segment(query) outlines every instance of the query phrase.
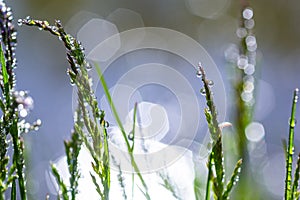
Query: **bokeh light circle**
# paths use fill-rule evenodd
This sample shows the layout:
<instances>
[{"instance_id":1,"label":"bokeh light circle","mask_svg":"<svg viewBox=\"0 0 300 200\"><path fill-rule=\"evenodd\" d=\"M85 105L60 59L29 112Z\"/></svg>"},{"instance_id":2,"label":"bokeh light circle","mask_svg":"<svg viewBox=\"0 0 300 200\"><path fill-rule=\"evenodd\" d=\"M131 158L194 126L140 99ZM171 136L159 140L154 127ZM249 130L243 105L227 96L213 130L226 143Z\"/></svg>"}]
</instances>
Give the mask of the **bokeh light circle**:
<instances>
[{"instance_id":1,"label":"bokeh light circle","mask_svg":"<svg viewBox=\"0 0 300 200\"><path fill-rule=\"evenodd\" d=\"M205 100L199 93L202 84L200 79L196 77L196 71L194 66L200 61L204 67L208 77L214 81L214 87L212 88L219 113L219 120L223 121L225 117L225 92L223 82L217 67L209 55L200 44L188 36L179 32L165 28L151 27L143 27L129 30L113 35L95 46L87 56L88 60L92 63L98 63L105 78L105 73L112 69L113 64L127 54L134 53L138 56L141 51L151 50L160 52L164 51L170 53L178 59L183 60L187 63L189 67L183 65L181 70L175 69L172 64L168 65L162 64L159 60L152 62L148 62L146 58L141 59L140 65L128 66L124 63L120 66L121 74L115 73L113 78L117 79L112 92L113 101L121 100L121 104L116 106L119 114L124 124L128 118L131 108L129 108L131 95L140 88L146 85L157 85L162 86L176 97L178 103L180 108L178 124L178 129L172 132L163 133L167 129L156 129L161 131L160 134L151 133L150 135L155 136L149 140L143 139L139 141L135 141L137 147L144 142L149 144L148 147L154 146L158 147L144 151L142 147L134 154L135 160L139 168L142 173L153 172L165 168L173 163L181 157L194 143L194 138L200 138L199 135L205 136L207 133L205 118L201 113L205 106ZM117 141L125 140L114 136L116 135L121 136L117 129L111 129L111 137L110 152L121 165L123 171L133 172L132 166L126 148L123 148L121 143ZM129 87L129 93L122 93L117 92L121 87ZM98 80L95 68L89 72L94 80ZM162 119L169 120L170 116L164 118L163 113L169 113L162 108L159 115L162 115ZM114 50L104 57L101 53L111 50L112 45ZM187 77L184 73L184 70L192 72L192 76ZM97 81L94 83L95 91L99 85ZM166 142L162 139L166 137L170 138ZM76 99L76 95L74 95L72 100ZM155 108L155 102L151 102ZM165 145L157 145L162 142ZM116 41L119 41L116 47ZM162 106L157 103L156 106ZM113 145L114 142L119 145Z\"/></svg>"}]
</instances>

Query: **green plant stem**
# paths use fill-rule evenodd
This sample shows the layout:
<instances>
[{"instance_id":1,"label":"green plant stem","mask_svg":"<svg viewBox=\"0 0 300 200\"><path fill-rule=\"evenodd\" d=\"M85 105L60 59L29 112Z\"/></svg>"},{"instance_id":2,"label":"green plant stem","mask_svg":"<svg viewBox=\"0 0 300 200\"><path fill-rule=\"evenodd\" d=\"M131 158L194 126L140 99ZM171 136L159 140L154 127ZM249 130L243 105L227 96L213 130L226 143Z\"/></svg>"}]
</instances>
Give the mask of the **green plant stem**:
<instances>
[{"instance_id":1,"label":"green plant stem","mask_svg":"<svg viewBox=\"0 0 300 200\"><path fill-rule=\"evenodd\" d=\"M294 90L293 100L291 114L291 115L289 123L289 135L287 152L286 167L286 171L285 190L285 200L292 200L294 195L292 191L292 166L293 162L294 146L294 128L296 124L295 113L296 115L296 105L298 100L298 96L299 90L298 88Z\"/></svg>"}]
</instances>

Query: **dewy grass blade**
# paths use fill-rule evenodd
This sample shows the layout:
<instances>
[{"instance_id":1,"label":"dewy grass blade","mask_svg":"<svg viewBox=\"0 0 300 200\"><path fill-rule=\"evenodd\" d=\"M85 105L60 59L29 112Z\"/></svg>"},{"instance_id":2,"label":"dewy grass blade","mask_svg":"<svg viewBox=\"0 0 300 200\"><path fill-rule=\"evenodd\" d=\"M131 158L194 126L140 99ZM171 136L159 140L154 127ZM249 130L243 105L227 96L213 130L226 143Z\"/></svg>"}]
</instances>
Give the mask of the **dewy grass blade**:
<instances>
[{"instance_id":1,"label":"dewy grass blade","mask_svg":"<svg viewBox=\"0 0 300 200\"><path fill-rule=\"evenodd\" d=\"M4 89L4 93L6 101L6 104L8 105L10 104L10 100L9 91L10 93L9 77L7 72L5 59L2 47L2 45L0 45L0 57L2 72L3 81Z\"/></svg>"},{"instance_id":2,"label":"dewy grass blade","mask_svg":"<svg viewBox=\"0 0 300 200\"><path fill-rule=\"evenodd\" d=\"M141 190L145 196L147 200L149 200L151 199L149 194L148 192L148 188L145 181L144 180L136 162L135 161L133 154L132 149L128 140L128 139L127 135L123 126L120 118L118 114L115 106L112 99L107 85L103 75L100 68L97 63L94 63L96 67L97 72L105 94L111 109L117 123L120 129L126 144L127 148L131 161L132 166L135 171L137 174L145 190L144 192L141 188Z\"/></svg>"},{"instance_id":3,"label":"dewy grass blade","mask_svg":"<svg viewBox=\"0 0 300 200\"><path fill-rule=\"evenodd\" d=\"M104 90L105 95L107 99L113 114L118 125L121 131L126 143L128 149L131 149L129 141L128 141L126 133L121 121L121 120L118 114L115 106L111 97L108 86L107 85L100 68L95 62L95 64L98 75L100 79L100 81Z\"/></svg>"},{"instance_id":4,"label":"dewy grass blade","mask_svg":"<svg viewBox=\"0 0 300 200\"><path fill-rule=\"evenodd\" d=\"M300 199L298 198L297 198L297 194L298 192L299 194L300 190L298 191L299 184L300 168L300 153L299 153L297 161L296 169L295 171L294 180L292 188L292 193L294 194L294 198L297 199Z\"/></svg>"},{"instance_id":5,"label":"dewy grass blade","mask_svg":"<svg viewBox=\"0 0 300 200\"><path fill-rule=\"evenodd\" d=\"M236 164L235 168L229 182L228 183L224 192L222 199L228 199L230 193L234 185L235 185L239 178L240 170L241 172L242 159L240 159Z\"/></svg>"},{"instance_id":6,"label":"dewy grass blade","mask_svg":"<svg viewBox=\"0 0 300 200\"><path fill-rule=\"evenodd\" d=\"M297 87L294 91L292 107L290 120L289 123L289 135L287 151L286 167L286 171L285 190L285 200L291 200L293 196L292 187L292 166L293 162L294 146L294 128L296 124L295 113L296 115L296 105L298 101L299 90Z\"/></svg>"}]
</instances>

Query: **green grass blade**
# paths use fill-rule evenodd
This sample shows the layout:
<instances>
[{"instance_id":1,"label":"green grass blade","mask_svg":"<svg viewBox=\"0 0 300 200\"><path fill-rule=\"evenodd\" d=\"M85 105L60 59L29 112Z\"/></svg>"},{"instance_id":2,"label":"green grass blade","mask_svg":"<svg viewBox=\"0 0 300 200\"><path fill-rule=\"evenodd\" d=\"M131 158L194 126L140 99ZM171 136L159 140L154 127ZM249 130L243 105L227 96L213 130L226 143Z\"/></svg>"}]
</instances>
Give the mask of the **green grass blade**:
<instances>
[{"instance_id":1,"label":"green grass blade","mask_svg":"<svg viewBox=\"0 0 300 200\"><path fill-rule=\"evenodd\" d=\"M296 105L298 100L298 96L299 90L297 87L294 92L293 99L291 114L290 120L289 123L290 127L289 128L289 135L287 151L286 167L286 171L285 190L285 200L289 200L291 199L293 195L292 190L292 165L293 161L294 145L294 128L296 124L295 113L296 115Z\"/></svg>"},{"instance_id":2,"label":"green grass blade","mask_svg":"<svg viewBox=\"0 0 300 200\"><path fill-rule=\"evenodd\" d=\"M292 189L292 193L294 194L295 199L297 199L296 197L297 195L299 183L300 169L300 153L299 153L297 161L296 170L295 169L294 180Z\"/></svg>"},{"instance_id":3,"label":"green grass blade","mask_svg":"<svg viewBox=\"0 0 300 200\"><path fill-rule=\"evenodd\" d=\"M94 184L96 188L96 190L100 196L102 200L104 200L104 195L101 191L99 184L98 184L95 176L91 173L90 174L90 175Z\"/></svg>"},{"instance_id":4,"label":"green grass blade","mask_svg":"<svg viewBox=\"0 0 300 200\"><path fill-rule=\"evenodd\" d=\"M211 188L212 176L213 178L212 173L212 165L213 161L212 154L209 155L207 166L208 168L208 174L206 188L206 193L205 200L210 200L210 192ZM197 198L195 198L198 200L201 200Z\"/></svg>"},{"instance_id":5,"label":"green grass blade","mask_svg":"<svg viewBox=\"0 0 300 200\"><path fill-rule=\"evenodd\" d=\"M63 180L60 175L57 169L54 164L51 164L51 166L52 172L57 181L60 190L63 198L63 200L69 200L67 187L63 181Z\"/></svg>"},{"instance_id":6,"label":"green grass blade","mask_svg":"<svg viewBox=\"0 0 300 200\"><path fill-rule=\"evenodd\" d=\"M229 195L232 190L233 186L237 183L239 179L239 175L241 170L242 163L242 159L240 159L236 164L235 168L231 177L230 180L227 185L222 199L224 199L224 200L229 198Z\"/></svg>"},{"instance_id":7,"label":"green grass blade","mask_svg":"<svg viewBox=\"0 0 300 200\"><path fill-rule=\"evenodd\" d=\"M2 47L2 45L0 45L0 59L2 68L2 72L3 80L4 85L8 83L8 75L6 67L5 59Z\"/></svg>"},{"instance_id":8,"label":"green grass blade","mask_svg":"<svg viewBox=\"0 0 300 200\"><path fill-rule=\"evenodd\" d=\"M109 104L115 119L121 131L123 137L125 141L129 155L131 160L131 164L133 168L137 174L145 190L143 192L147 200L151 199L149 194L148 193L148 188L136 163L134 159L133 152L130 150L132 149L128 139L127 135L123 126L120 118L117 111L110 94L109 89L103 75L99 66L97 63L94 63L101 83L104 90L104 92Z\"/></svg>"},{"instance_id":9,"label":"green grass blade","mask_svg":"<svg viewBox=\"0 0 300 200\"><path fill-rule=\"evenodd\" d=\"M17 192L16 188L16 185L15 178L12 183L11 192L11 200L16 200L16 190Z\"/></svg>"},{"instance_id":10,"label":"green grass blade","mask_svg":"<svg viewBox=\"0 0 300 200\"><path fill-rule=\"evenodd\" d=\"M110 94L109 89L102 73L100 68L96 62L95 64L98 75L100 79L100 81L104 90L104 92L109 104L115 119L118 125L125 140L128 150L132 149L131 148L128 140L127 137L125 130L123 126L120 118L117 111L112 99L111 95Z\"/></svg>"},{"instance_id":11,"label":"green grass blade","mask_svg":"<svg viewBox=\"0 0 300 200\"><path fill-rule=\"evenodd\" d=\"M2 45L0 45L0 58L2 73L4 88L4 93L7 103L8 106L10 101L9 92L10 88L9 83L9 76L7 72L5 59L2 47Z\"/></svg>"}]
</instances>

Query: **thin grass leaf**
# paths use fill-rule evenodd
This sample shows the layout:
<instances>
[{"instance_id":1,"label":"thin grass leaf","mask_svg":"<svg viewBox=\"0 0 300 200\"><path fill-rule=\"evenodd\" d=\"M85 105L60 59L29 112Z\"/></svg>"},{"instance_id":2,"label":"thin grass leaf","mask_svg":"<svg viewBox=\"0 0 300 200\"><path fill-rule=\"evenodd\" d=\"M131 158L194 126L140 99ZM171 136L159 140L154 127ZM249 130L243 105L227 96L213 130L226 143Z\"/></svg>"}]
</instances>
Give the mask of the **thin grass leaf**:
<instances>
[{"instance_id":1,"label":"thin grass leaf","mask_svg":"<svg viewBox=\"0 0 300 200\"><path fill-rule=\"evenodd\" d=\"M212 166L213 161L212 154L210 154L208 158L208 162L207 165L208 169L208 173L206 187L206 193L205 200L210 200L210 196L211 184L213 176L212 172L212 168L213 164ZM197 198L195 199L197 200L201 200ZM196 198L197 196L198 196L197 194Z\"/></svg>"},{"instance_id":2,"label":"thin grass leaf","mask_svg":"<svg viewBox=\"0 0 300 200\"><path fill-rule=\"evenodd\" d=\"M6 105L10 105L10 98L9 93L10 93L9 76L6 68L6 64L4 55L2 47L2 45L0 45L0 58L2 73L4 89L4 93L6 101Z\"/></svg>"},{"instance_id":3,"label":"thin grass leaf","mask_svg":"<svg viewBox=\"0 0 300 200\"><path fill-rule=\"evenodd\" d=\"M282 139L282 145L284 152L285 158L286 160L288 156L287 151L287 143L286 139Z\"/></svg>"},{"instance_id":4,"label":"thin grass leaf","mask_svg":"<svg viewBox=\"0 0 300 200\"><path fill-rule=\"evenodd\" d=\"M298 100L298 96L299 90L297 87L294 91L292 106L291 115L289 123L289 135L287 151L286 167L286 171L285 190L285 200L289 200L292 199L293 194L292 189L292 166L293 162L294 146L294 128L296 124L296 118L295 120L296 110L296 105Z\"/></svg>"},{"instance_id":5,"label":"thin grass leaf","mask_svg":"<svg viewBox=\"0 0 300 200\"><path fill-rule=\"evenodd\" d=\"M96 178L91 172L90 175L95 186L96 186L96 190L100 196L102 200L103 198L104 200L104 195L101 190Z\"/></svg>"},{"instance_id":6,"label":"thin grass leaf","mask_svg":"<svg viewBox=\"0 0 300 200\"><path fill-rule=\"evenodd\" d=\"M130 134L132 134L132 138L133 142L132 143L131 150L132 152L134 151L134 147L135 141L134 143L135 135L135 131L137 116L137 103L135 103L133 113L133 121L132 130Z\"/></svg>"},{"instance_id":7,"label":"thin grass leaf","mask_svg":"<svg viewBox=\"0 0 300 200\"><path fill-rule=\"evenodd\" d=\"M125 140L125 141L127 148L127 149L131 150L130 144L127 138L127 136L124 128L122 123L115 106L113 102L112 98L110 94L109 89L102 73L100 68L97 63L95 63L96 69L102 85L102 87L104 90L105 95L110 106L111 110L118 125Z\"/></svg>"},{"instance_id":8,"label":"thin grass leaf","mask_svg":"<svg viewBox=\"0 0 300 200\"><path fill-rule=\"evenodd\" d=\"M6 67L5 59L2 47L2 45L0 45L0 58L2 69L2 73L4 86L6 84L8 84L8 75Z\"/></svg>"},{"instance_id":9,"label":"thin grass leaf","mask_svg":"<svg viewBox=\"0 0 300 200\"><path fill-rule=\"evenodd\" d=\"M105 95L107 99L113 114L121 131L123 137L125 141L129 155L131 160L131 164L133 168L137 174L145 190L145 191L142 190L145 196L148 200L150 199L150 196L148 192L148 188L136 163L134 159L133 153L126 133L119 116L110 94L109 89L102 73L100 68L97 63L95 63L96 69L101 83L104 90Z\"/></svg>"},{"instance_id":10,"label":"thin grass leaf","mask_svg":"<svg viewBox=\"0 0 300 200\"><path fill-rule=\"evenodd\" d=\"M69 200L68 192L67 187L63 181L63 180L60 175L57 169L54 164L51 164L52 174L53 172L54 177L55 177L59 187L59 189L61 193L63 200Z\"/></svg>"},{"instance_id":11,"label":"thin grass leaf","mask_svg":"<svg viewBox=\"0 0 300 200\"><path fill-rule=\"evenodd\" d=\"M177 187L174 183L173 184L171 179L167 173L159 173L159 176L163 182L164 183L160 183L163 187L169 191L170 191L174 198L179 199L177 200L181 200L180 195L179 197L177 190L178 192L178 188Z\"/></svg>"},{"instance_id":12,"label":"thin grass leaf","mask_svg":"<svg viewBox=\"0 0 300 200\"><path fill-rule=\"evenodd\" d=\"M17 194L16 184L15 180L13 180L11 190L11 200L16 200L17 198L16 192Z\"/></svg>"},{"instance_id":13,"label":"thin grass leaf","mask_svg":"<svg viewBox=\"0 0 300 200\"><path fill-rule=\"evenodd\" d=\"M225 200L229 198L229 195L234 185L238 182L239 178L239 175L241 171L242 161L242 159L240 159L236 164L235 168L229 182L228 183L224 192L222 199Z\"/></svg>"},{"instance_id":14,"label":"thin grass leaf","mask_svg":"<svg viewBox=\"0 0 300 200\"><path fill-rule=\"evenodd\" d=\"M294 195L295 199L297 199L300 197L297 198L297 192L299 192L298 189L299 184L300 168L300 153L299 153L297 161L297 163L294 176L294 180L292 188L292 192Z\"/></svg>"},{"instance_id":15,"label":"thin grass leaf","mask_svg":"<svg viewBox=\"0 0 300 200\"><path fill-rule=\"evenodd\" d=\"M130 152L133 152L134 150L135 141L134 143L135 135L135 128L136 124L137 112L137 104L136 102L134 106L133 117L133 123L131 133L130 131L129 135L132 139L132 144L130 150ZM133 172L132 175L132 198L133 200L134 191L134 187L135 177Z\"/></svg>"}]
</instances>

